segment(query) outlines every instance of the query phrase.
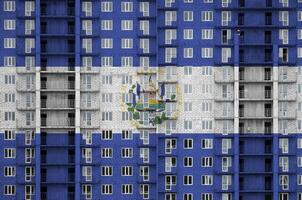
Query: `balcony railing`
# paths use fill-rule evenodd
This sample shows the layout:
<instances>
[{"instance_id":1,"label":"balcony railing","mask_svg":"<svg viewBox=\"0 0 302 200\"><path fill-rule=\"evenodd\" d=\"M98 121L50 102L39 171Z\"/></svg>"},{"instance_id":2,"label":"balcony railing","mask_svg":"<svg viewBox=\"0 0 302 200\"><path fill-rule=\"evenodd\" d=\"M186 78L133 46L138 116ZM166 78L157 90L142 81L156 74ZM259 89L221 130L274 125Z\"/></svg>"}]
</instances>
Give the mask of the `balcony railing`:
<instances>
[{"instance_id":1,"label":"balcony railing","mask_svg":"<svg viewBox=\"0 0 302 200\"><path fill-rule=\"evenodd\" d=\"M68 118L62 122L59 123L51 122L48 121L47 118L41 118L41 126L47 127L48 126L62 127L63 126L75 126L75 118L70 118L70 117Z\"/></svg>"}]
</instances>

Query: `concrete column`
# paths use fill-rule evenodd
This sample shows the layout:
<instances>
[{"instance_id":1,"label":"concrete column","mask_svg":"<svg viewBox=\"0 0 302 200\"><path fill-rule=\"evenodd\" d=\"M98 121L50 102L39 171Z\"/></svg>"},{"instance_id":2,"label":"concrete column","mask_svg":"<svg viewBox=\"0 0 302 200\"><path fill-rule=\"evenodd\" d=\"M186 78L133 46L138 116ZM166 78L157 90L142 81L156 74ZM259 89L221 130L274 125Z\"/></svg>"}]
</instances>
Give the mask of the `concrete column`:
<instances>
[{"instance_id":1,"label":"concrete column","mask_svg":"<svg viewBox=\"0 0 302 200\"><path fill-rule=\"evenodd\" d=\"M41 121L40 102L40 0L36 0L35 3L35 48L36 54L35 61L36 69L35 80L36 78L35 85L36 90L35 88L36 107L35 112L36 116L35 117L36 121L35 140L35 162L36 160L35 167L35 198L36 200L40 200L41 198L41 182L40 173L41 169L40 146Z\"/></svg>"},{"instance_id":2,"label":"concrete column","mask_svg":"<svg viewBox=\"0 0 302 200\"><path fill-rule=\"evenodd\" d=\"M273 99L273 199L278 199L279 179L278 175L279 167L279 159L278 155L279 147L279 122L278 117L279 107L278 103L279 93L278 78L279 80L279 70L278 61L279 57L278 52L278 45L274 45L273 48Z\"/></svg>"},{"instance_id":3,"label":"concrete column","mask_svg":"<svg viewBox=\"0 0 302 200\"><path fill-rule=\"evenodd\" d=\"M81 41L80 37L81 31L81 1L76 0L78 1L75 1L75 110L75 163L75 200L80 200L81 198L81 164L80 166L81 158L81 150L80 146L81 138L81 131L80 127L81 121L80 116L80 82L81 84L80 78L80 74L81 58L80 54L81 50Z\"/></svg>"},{"instance_id":4,"label":"concrete column","mask_svg":"<svg viewBox=\"0 0 302 200\"><path fill-rule=\"evenodd\" d=\"M233 141L234 157L234 200L239 200L239 36L237 31L235 34L234 32L234 137Z\"/></svg>"}]
</instances>

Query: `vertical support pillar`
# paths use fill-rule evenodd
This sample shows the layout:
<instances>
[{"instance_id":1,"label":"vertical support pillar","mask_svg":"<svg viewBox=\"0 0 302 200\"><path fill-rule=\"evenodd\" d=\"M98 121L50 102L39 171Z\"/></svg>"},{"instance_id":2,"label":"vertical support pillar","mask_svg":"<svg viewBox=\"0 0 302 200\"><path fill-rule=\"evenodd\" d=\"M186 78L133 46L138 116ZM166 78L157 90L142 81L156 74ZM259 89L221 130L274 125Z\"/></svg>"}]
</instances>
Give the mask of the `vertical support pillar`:
<instances>
[{"instance_id":1,"label":"vertical support pillar","mask_svg":"<svg viewBox=\"0 0 302 200\"><path fill-rule=\"evenodd\" d=\"M234 154L234 200L239 200L239 38L238 33L234 33L234 138L233 142Z\"/></svg>"},{"instance_id":2,"label":"vertical support pillar","mask_svg":"<svg viewBox=\"0 0 302 200\"><path fill-rule=\"evenodd\" d=\"M279 56L278 55L278 45L274 45L273 48L273 99L273 199L278 199L278 194L279 182L278 178L279 162L278 153L279 149L278 146L279 136L278 138L279 130L279 124L278 117L279 107L278 103L279 93L278 79L279 75L278 60Z\"/></svg>"},{"instance_id":3,"label":"vertical support pillar","mask_svg":"<svg viewBox=\"0 0 302 200\"><path fill-rule=\"evenodd\" d=\"M41 179L40 175L41 169L41 164L40 166L41 160L40 156L41 152L40 145L41 139L40 141L41 126L40 128L41 122L40 101L40 48L40 0L36 0L35 3L35 49L36 53L35 62L36 69L34 70L36 71L35 76L35 97L36 101L35 116L36 121L35 140L35 192L35 198L36 200L40 200L41 198Z\"/></svg>"},{"instance_id":4,"label":"vertical support pillar","mask_svg":"<svg viewBox=\"0 0 302 200\"><path fill-rule=\"evenodd\" d=\"M81 84L80 77L80 73L81 59L80 55L81 47L81 41L80 37L81 31L81 2L80 0L76 0L75 3L75 110L75 163L75 200L80 200L81 198L81 167L80 163L81 161L81 151L80 144L81 140L80 117L80 82Z\"/></svg>"}]
</instances>

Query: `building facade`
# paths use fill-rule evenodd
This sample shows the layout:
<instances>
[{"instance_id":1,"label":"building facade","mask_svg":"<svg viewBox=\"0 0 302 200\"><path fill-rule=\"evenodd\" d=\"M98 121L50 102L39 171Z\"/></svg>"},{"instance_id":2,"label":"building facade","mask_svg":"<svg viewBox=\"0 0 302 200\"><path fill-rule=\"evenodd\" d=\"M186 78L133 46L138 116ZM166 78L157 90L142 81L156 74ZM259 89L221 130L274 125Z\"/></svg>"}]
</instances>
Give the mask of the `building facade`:
<instances>
[{"instance_id":1,"label":"building facade","mask_svg":"<svg viewBox=\"0 0 302 200\"><path fill-rule=\"evenodd\" d=\"M119 200L291 200L302 200L302 87L302 0L76 0L3 0L0 4L1 13L0 52L0 200Z\"/></svg>"}]
</instances>

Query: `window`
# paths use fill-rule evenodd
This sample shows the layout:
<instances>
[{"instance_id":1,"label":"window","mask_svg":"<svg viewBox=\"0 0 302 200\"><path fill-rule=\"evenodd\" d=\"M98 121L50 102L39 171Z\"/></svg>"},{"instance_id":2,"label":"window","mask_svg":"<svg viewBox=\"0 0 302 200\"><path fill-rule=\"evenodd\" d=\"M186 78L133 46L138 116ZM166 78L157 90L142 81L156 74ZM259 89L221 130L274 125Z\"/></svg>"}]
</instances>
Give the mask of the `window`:
<instances>
[{"instance_id":1,"label":"window","mask_svg":"<svg viewBox=\"0 0 302 200\"><path fill-rule=\"evenodd\" d=\"M193 200L193 194L189 193L185 193L183 197L183 200Z\"/></svg>"},{"instance_id":2,"label":"window","mask_svg":"<svg viewBox=\"0 0 302 200\"><path fill-rule=\"evenodd\" d=\"M190 120L184 120L184 129L187 130L192 130L192 121Z\"/></svg>"},{"instance_id":3,"label":"window","mask_svg":"<svg viewBox=\"0 0 302 200\"><path fill-rule=\"evenodd\" d=\"M298 47L297 50L297 58L302 58L302 48L300 47Z\"/></svg>"},{"instance_id":4,"label":"window","mask_svg":"<svg viewBox=\"0 0 302 200\"><path fill-rule=\"evenodd\" d=\"M193 34L193 29L184 29L183 32L183 36L185 40L192 40L194 35Z\"/></svg>"},{"instance_id":5,"label":"window","mask_svg":"<svg viewBox=\"0 0 302 200\"><path fill-rule=\"evenodd\" d=\"M202 139L201 142L201 148L204 149L213 149L213 139Z\"/></svg>"},{"instance_id":6,"label":"window","mask_svg":"<svg viewBox=\"0 0 302 200\"><path fill-rule=\"evenodd\" d=\"M102 121L112 121L112 112L102 112Z\"/></svg>"},{"instance_id":7,"label":"window","mask_svg":"<svg viewBox=\"0 0 302 200\"><path fill-rule=\"evenodd\" d=\"M232 165L232 158L230 157L222 157L222 165L221 163L222 167L222 172L228 172L229 171L229 167L233 166Z\"/></svg>"},{"instance_id":8,"label":"window","mask_svg":"<svg viewBox=\"0 0 302 200\"><path fill-rule=\"evenodd\" d=\"M184 84L184 93L189 94L193 93L192 92L192 84Z\"/></svg>"},{"instance_id":9,"label":"window","mask_svg":"<svg viewBox=\"0 0 302 200\"><path fill-rule=\"evenodd\" d=\"M187 149L193 149L193 139L185 139L183 140L184 144L183 142L184 147L182 148Z\"/></svg>"},{"instance_id":10,"label":"window","mask_svg":"<svg viewBox=\"0 0 302 200\"><path fill-rule=\"evenodd\" d=\"M289 200L289 196L288 193L280 193L279 196L279 200Z\"/></svg>"},{"instance_id":11,"label":"window","mask_svg":"<svg viewBox=\"0 0 302 200\"><path fill-rule=\"evenodd\" d=\"M131 184L122 184L122 194L132 194L133 192L133 185Z\"/></svg>"},{"instance_id":12,"label":"window","mask_svg":"<svg viewBox=\"0 0 302 200\"><path fill-rule=\"evenodd\" d=\"M113 48L113 39L109 38L102 38L101 41L101 48L105 49L109 49Z\"/></svg>"},{"instance_id":13,"label":"window","mask_svg":"<svg viewBox=\"0 0 302 200\"><path fill-rule=\"evenodd\" d=\"M101 169L101 176L112 176L113 174L113 167L111 166L102 166Z\"/></svg>"},{"instance_id":14,"label":"window","mask_svg":"<svg viewBox=\"0 0 302 200\"><path fill-rule=\"evenodd\" d=\"M177 163L177 161L176 157L165 157L165 172L171 172L172 170L172 168L176 167Z\"/></svg>"},{"instance_id":15,"label":"window","mask_svg":"<svg viewBox=\"0 0 302 200\"><path fill-rule=\"evenodd\" d=\"M211 157L202 157L201 160L201 167L212 167L213 165L213 158Z\"/></svg>"},{"instance_id":16,"label":"window","mask_svg":"<svg viewBox=\"0 0 302 200\"><path fill-rule=\"evenodd\" d=\"M175 48L165 48L165 62L168 63L172 63L172 59L175 58L177 58L177 49Z\"/></svg>"},{"instance_id":17,"label":"window","mask_svg":"<svg viewBox=\"0 0 302 200\"><path fill-rule=\"evenodd\" d=\"M221 62L223 63L227 63L231 57L231 48L222 48L221 51L222 51L221 56Z\"/></svg>"},{"instance_id":18,"label":"window","mask_svg":"<svg viewBox=\"0 0 302 200\"><path fill-rule=\"evenodd\" d=\"M25 35L29 35L33 33L32 32L35 28L35 20L25 20Z\"/></svg>"},{"instance_id":19,"label":"window","mask_svg":"<svg viewBox=\"0 0 302 200\"><path fill-rule=\"evenodd\" d=\"M202 48L201 51L202 49L201 53L201 57L204 58L212 58L213 56L213 48Z\"/></svg>"},{"instance_id":20,"label":"window","mask_svg":"<svg viewBox=\"0 0 302 200\"><path fill-rule=\"evenodd\" d=\"M15 11L15 1L5 1L3 2L4 4L3 8L4 10L5 11Z\"/></svg>"},{"instance_id":21,"label":"window","mask_svg":"<svg viewBox=\"0 0 302 200\"><path fill-rule=\"evenodd\" d=\"M101 12L112 12L113 10L113 2L101 2Z\"/></svg>"},{"instance_id":22,"label":"window","mask_svg":"<svg viewBox=\"0 0 302 200\"><path fill-rule=\"evenodd\" d=\"M298 185L302 185L302 175L297 175L297 183Z\"/></svg>"},{"instance_id":23,"label":"window","mask_svg":"<svg viewBox=\"0 0 302 200\"><path fill-rule=\"evenodd\" d=\"M193 21L193 11L184 11L183 13L184 21Z\"/></svg>"},{"instance_id":24,"label":"window","mask_svg":"<svg viewBox=\"0 0 302 200\"><path fill-rule=\"evenodd\" d=\"M231 185L232 179L233 178L229 175L222 175L222 190L228 190L230 185Z\"/></svg>"},{"instance_id":25,"label":"window","mask_svg":"<svg viewBox=\"0 0 302 200\"><path fill-rule=\"evenodd\" d=\"M35 168L30 166L31 167L28 166L26 167L25 168L25 181L28 182L32 181L32 177L36 176L35 175Z\"/></svg>"},{"instance_id":26,"label":"window","mask_svg":"<svg viewBox=\"0 0 302 200\"><path fill-rule=\"evenodd\" d=\"M102 103L108 103L112 102L113 96L113 94L111 93L102 93L101 98Z\"/></svg>"},{"instance_id":27,"label":"window","mask_svg":"<svg viewBox=\"0 0 302 200\"><path fill-rule=\"evenodd\" d=\"M168 29L166 30L165 31L165 44L172 44L172 40L176 40L177 38L177 33L175 29Z\"/></svg>"},{"instance_id":28,"label":"window","mask_svg":"<svg viewBox=\"0 0 302 200\"><path fill-rule=\"evenodd\" d=\"M202 123L201 121L202 125L201 127L203 131L208 131L212 130L213 126L212 125L212 120L202 120Z\"/></svg>"},{"instance_id":29,"label":"window","mask_svg":"<svg viewBox=\"0 0 302 200\"><path fill-rule=\"evenodd\" d=\"M121 12L133 12L133 2L121 2Z\"/></svg>"},{"instance_id":30,"label":"window","mask_svg":"<svg viewBox=\"0 0 302 200\"><path fill-rule=\"evenodd\" d=\"M92 20L82 20L82 29L85 33L87 35L92 35Z\"/></svg>"},{"instance_id":31,"label":"window","mask_svg":"<svg viewBox=\"0 0 302 200\"><path fill-rule=\"evenodd\" d=\"M121 30L125 30L123 31L128 30L133 30L133 20L121 20Z\"/></svg>"},{"instance_id":32,"label":"window","mask_svg":"<svg viewBox=\"0 0 302 200\"><path fill-rule=\"evenodd\" d=\"M35 39L31 38L26 38L25 41L25 53L32 53L32 49L36 48L35 47Z\"/></svg>"},{"instance_id":33,"label":"window","mask_svg":"<svg viewBox=\"0 0 302 200\"><path fill-rule=\"evenodd\" d=\"M113 154L113 149L111 148L101 148L101 157L104 158L112 158Z\"/></svg>"},{"instance_id":34,"label":"window","mask_svg":"<svg viewBox=\"0 0 302 200\"><path fill-rule=\"evenodd\" d=\"M209 40L213 39L213 29L202 29L201 38L204 40Z\"/></svg>"},{"instance_id":35,"label":"window","mask_svg":"<svg viewBox=\"0 0 302 200\"><path fill-rule=\"evenodd\" d=\"M201 178L201 185L212 185L213 183L213 176L211 175L202 175Z\"/></svg>"},{"instance_id":36,"label":"window","mask_svg":"<svg viewBox=\"0 0 302 200\"><path fill-rule=\"evenodd\" d=\"M201 196L201 200L213 200L213 195L210 193L202 193Z\"/></svg>"},{"instance_id":37,"label":"window","mask_svg":"<svg viewBox=\"0 0 302 200\"><path fill-rule=\"evenodd\" d=\"M87 57L82 57L82 65L85 69L86 67L87 72L89 70L91 70L93 64L92 59L92 57L89 57L85 56Z\"/></svg>"},{"instance_id":38,"label":"window","mask_svg":"<svg viewBox=\"0 0 302 200\"><path fill-rule=\"evenodd\" d=\"M15 121L15 112L4 112L4 117L5 121Z\"/></svg>"},{"instance_id":39,"label":"window","mask_svg":"<svg viewBox=\"0 0 302 200\"><path fill-rule=\"evenodd\" d=\"M149 35L149 21L147 20L140 20L139 24L140 22L140 29L143 33L143 35Z\"/></svg>"},{"instance_id":40,"label":"window","mask_svg":"<svg viewBox=\"0 0 302 200\"><path fill-rule=\"evenodd\" d=\"M149 16L149 2L140 2L140 12L142 12L144 17Z\"/></svg>"},{"instance_id":41,"label":"window","mask_svg":"<svg viewBox=\"0 0 302 200\"><path fill-rule=\"evenodd\" d=\"M187 112L193 111L192 110L193 105L192 104L194 103L190 102L184 102L184 111Z\"/></svg>"},{"instance_id":42,"label":"window","mask_svg":"<svg viewBox=\"0 0 302 200\"><path fill-rule=\"evenodd\" d=\"M92 167L90 166L83 166L82 169L82 174L85 178L85 181L92 181Z\"/></svg>"},{"instance_id":43,"label":"window","mask_svg":"<svg viewBox=\"0 0 302 200\"><path fill-rule=\"evenodd\" d=\"M298 138L297 141L297 147L298 149L302 149L302 138Z\"/></svg>"},{"instance_id":44,"label":"window","mask_svg":"<svg viewBox=\"0 0 302 200\"><path fill-rule=\"evenodd\" d=\"M121 66L124 67L132 67L133 65L133 57L121 57Z\"/></svg>"},{"instance_id":45,"label":"window","mask_svg":"<svg viewBox=\"0 0 302 200\"><path fill-rule=\"evenodd\" d=\"M15 67L16 65L16 57L8 56L4 56L4 67Z\"/></svg>"},{"instance_id":46,"label":"window","mask_svg":"<svg viewBox=\"0 0 302 200\"><path fill-rule=\"evenodd\" d=\"M113 186L110 184L102 184L101 187L101 193L104 195L111 195L113 192Z\"/></svg>"},{"instance_id":47,"label":"window","mask_svg":"<svg viewBox=\"0 0 302 200\"><path fill-rule=\"evenodd\" d=\"M33 158L35 157L35 149L33 148L26 148L25 151L25 163L31 163Z\"/></svg>"},{"instance_id":48,"label":"window","mask_svg":"<svg viewBox=\"0 0 302 200\"><path fill-rule=\"evenodd\" d=\"M289 142L287 138L280 138L279 141L279 148L280 148L282 153L285 154L289 152Z\"/></svg>"},{"instance_id":49,"label":"window","mask_svg":"<svg viewBox=\"0 0 302 200\"><path fill-rule=\"evenodd\" d=\"M232 139L222 139L222 153L224 154L228 154L230 149L232 148Z\"/></svg>"},{"instance_id":50,"label":"window","mask_svg":"<svg viewBox=\"0 0 302 200\"><path fill-rule=\"evenodd\" d=\"M82 194L86 196L84 197L87 199L92 199L92 185L89 185L85 184L83 185L82 186Z\"/></svg>"},{"instance_id":51,"label":"window","mask_svg":"<svg viewBox=\"0 0 302 200\"><path fill-rule=\"evenodd\" d=\"M121 176L133 176L133 167L131 166L122 166L121 169Z\"/></svg>"},{"instance_id":52,"label":"window","mask_svg":"<svg viewBox=\"0 0 302 200\"><path fill-rule=\"evenodd\" d=\"M15 48L16 46L16 39L14 38L4 38L4 48Z\"/></svg>"},{"instance_id":53,"label":"window","mask_svg":"<svg viewBox=\"0 0 302 200\"><path fill-rule=\"evenodd\" d=\"M121 151L121 157L124 158L132 158L133 156L133 149L131 148L122 148Z\"/></svg>"},{"instance_id":54,"label":"window","mask_svg":"<svg viewBox=\"0 0 302 200\"><path fill-rule=\"evenodd\" d=\"M122 130L122 135L121 133L122 140L132 140L133 139L133 135L131 130Z\"/></svg>"},{"instance_id":55,"label":"window","mask_svg":"<svg viewBox=\"0 0 302 200\"><path fill-rule=\"evenodd\" d=\"M193 48L184 48L184 58L193 58Z\"/></svg>"},{"instance_id":56,"label":"window","mask_svg":"<svg viewBox=\"0 0 302 200\"><path fill-rule=\"evenodd\" d=\"M35 11L35 2L33 1L25 1L25 16L30 16L33 14L31 13Z\"/></svg>"},{"instance_id":57,"label":"window","mask_svg":"<svg viewBox=\"0 0 302 200\"><path fill-rule=\"evenodd\" d=\"M82 2L82 12L84 12L86 17L88 16L92 16L92 2Z\"/></svg>"},{"instance_id":58,"label":"window","mask_svg":"<svg viewBox=\"0 0 302 200\"><path fill-rule=\"evenodd\" d=\"M192 70L193 70L191 66L185 66L184 69L184 75L192 75Z\"/></svg>"},{"instance_id":59,"label":"window","mask_svg":"<svg viewBox=\"0 0 302 200\"><path fill-rule=\"evenodd\" d=\"M132 49L133 47L133 39L126 38L122 38L121 41L121 48L124 49Z\"/></svg>"},{"instance_id":60,"label":"window","mask_svg":"<svg viewBox=\"0 0 302 200\"><path fill-rule=\"evenodd\" d=\"M4 140L15 140L16 139L16 135L14 130L4 130Z\"/></svg>"},{"instance_id":61,"label":"window","mask_svg":"<svg viewBox=\"0 0 302 200\"><path fill-rule=\"evenodd\" d=\"M92 39L90 39L84 38L86 39L82 39L82 48L85 49L85 53L92 53Z\"/></svg>"},{"instance_id":62,"label":"window","mask_svg":"<svg viewBox=\"0 0 302 200\"><path fill-rule=\"evenodd\" d=\"M184 157L184 167L193 167L193 157Z\"/></svg>"},{"instance_id":63,"label":"window","mask_svg":"<svg viewBox=\"0 0 302 200\"><path fill-rule=\"evenodd\" d=\"M211 112L212 110L212 102L202 102L201 105L201 111L204 112Z\"/></svg>"},{"instance_id":64,"label":"window","mask_svg":"<svg viewBox=\"0 0 302 200\"><path fill-rule=\"evenodd\" d=\"M14 148L4 148L4 158L15 158L16 156L16 149Z\"/></svg>"},{"instance_id":65,"label":"window","mask_svg":"<svg viewBox=\"0 0 302 200\"><path fill-rule=\"evenodd\" d=\"M84 140L86 145L91 145L92 143L92 132L90 131L85 131L82 135L83 140Z\"/></svg>"},{"instance_id":66,"label":"window","mask_svg":"<svg viewBox=\"0 0 302 200\"><path fill-rule=\"evenodd\" d=\"M279 11L279 21L281 21L283 26L288 26L289 24L289 15L288 11ZM298 21L301 21L301 11L298 11Z\"/></svg>"},{"instance_id":67,"label":"window","mask_svg":"<svg viewBox=\"0 0 302 200\"><path fill-rule=\"evenodd\" d=\"M166 175L165 178L165 189L168 190L172 190L172 187L176 185L176 176L174 175Z\"/></svg>"},{"instance_id":68,"label":"window","mask_svg":"<svg viewBox=\"0 0 302 200\"><path fill-rule=\"evenodd\" d=\"M172 23L176 21L177 21L177 12L175 11L166 11L165 14L165 25L168 26L172 26Z\"/></svg>"},{"instance_id":69,"label":"window","mask_svg":"<svg viewBox=\"0 0 302 200\"><path fill-rule=\"evenodd\" d=\"M101 134L102 140L112 140L113 137L112 130L102 130L102 136Z\"/></svg>"},{"instance_id":70,"label":"window","mask_svg":"<svg viewBox=\"0 0 302 200\"><path fill-rule=\"evenodd\" d=\"M101 30L113 30L113 20L101 20Z\"/></svg>"},{"instance_id":71,"label":"window","mask_svg":"<svg viewBox=\"0 0 302 200\"><path fill-rule=\"evenodd\" d=\"M7 177L14 177L16 174L16 168L12 166L5 166L4 169L4 176Z\"/></svg>"},{"instance_id":72,"label":"window","mask_svg":"<svg viewBox=\"0 0 302 200\"><path fill-rule=\"evenodd\" d=\"M221 14L221 25L224 26L228 26L230 21L231 21L231 11L222 11Z\"/></svg>"},{"instance_id":73,"label":"window","mask_svg":"<svg viewBox=\"0 0 302 200\"><path fill-rule=\"evenodd\" d=\"M4 30L15 30L15 24L16 26L15 21L15 20L4 20Z\"/></svg>"},{"instance_id":74,"label":"window","mask_svg":"<svg viewBox=\"0 0 302 200\"><path fill-rule=\"evenodd\" d=\"M202 21L213 21L213 12L211 11L202 11Z\"/></svg>"},{"instance_id":75,"label":"window","mask_svg":"<svg viewBox=\"0 0 302 200\"><path fill-rule=\"evenodd\" d=\"M104 67L108 67L113 66L113 57L101 57L101 66Z\"/></svg>"},{"instance_id":76,"label":"window","mask_svg":"<svg viewBox=\"0 0 302 200\"><path fill-rule=\"evenodd\" d=\"M231 3L231 0L222 0L222 7L228 7L228 4Z\"/></svg>"},{"instance_id":77,"label":"window","mask_svg":"<svg viewBox=\"0 0 302 200\"><path fill-rule=\"evenodd\" d=\"M288 190L289 184L289 176L287 175L279 175L279 184L282 188L282 190Z\"/></svg>"},{"instance_id":78,"label":"window","mask_svg":"<svg viewBox=\"0 0 302 200\"><path fill-rule=\"evenodd\" d=\"M186 185L193 185L193 176L191 175L185 175L183 178L183 184Z\"/></svg>"},{"instance_id":79,"label":"window","mask_svg":"<svg viewBox=\"0 0 302 200\"><path fill-rule=\"evenodd\" d=\"M280 29L279 32L279 38L282 42L282 44L288 44L289 34L288 29Z\"/></svg>"},{"instance_id":80,"label":"window","mask_svg":"<svg viewBox=\"0 0 302 200\"><path fill-rule=\"evenodd\" d=\"M16 193L16 186L14 185L4 185L4 195L15 195Z\"/></svg>"}]
</instances>

